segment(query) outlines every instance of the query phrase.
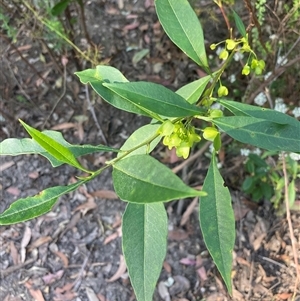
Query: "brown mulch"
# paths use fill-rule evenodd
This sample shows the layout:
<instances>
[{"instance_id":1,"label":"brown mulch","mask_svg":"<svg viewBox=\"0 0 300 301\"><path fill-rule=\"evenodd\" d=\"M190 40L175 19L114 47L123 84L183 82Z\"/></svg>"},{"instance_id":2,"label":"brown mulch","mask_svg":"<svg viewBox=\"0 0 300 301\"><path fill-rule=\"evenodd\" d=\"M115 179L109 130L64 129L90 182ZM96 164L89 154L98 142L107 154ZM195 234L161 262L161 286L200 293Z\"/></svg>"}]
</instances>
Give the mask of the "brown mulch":
<instances>
[{"instance_id":1,"label":"brown mulch","mask_svg":"<svg viewBox=\"0 0 300 301\"><path fill-rule=\"evenodd\" d=\"M50 213L24 223L0 228L0 301L34 301L124 301L135 300L122 255L121 242L121 217L126 204L117 199L113 191L110 171L105 171L96 179L76 191L61 198ZM266 201L258 205L245 198L241 192L231 189L236 220L236 238L232 275L234 289L232 299L228 294L220 276L204 245L198 221L197 200L182 200L165 204L169 219L168 251L153 300L195 301L199 300L214 301L218 300L251 301L291 300L295 288L296 274L289 230L285 216L277 217L270 203ZM126 138L138 127L148 122L145 118L118 111L105 104L89 90L89 94L99 125L95 123L89 108L85 89L73 75L77 68L70 50L53 58L39 37L32 34L37 25L27 21L22 24L17 23L18 12L11 11L19 30L16 44L11 43L1 34L1 69L0 134L1 140L10 137L26 137L18 122L19 118L40 129L46 120L45 128L56 128L63 132L65 138L72 143L104 143L103 134L109 146L120 147ZM121 70L129 80L141 80L157 82L174 89L203 75L202 71L182 54L165 36L154 12L153 1L115 1L87 1L85 8L88 31L93 42L101 48L101 59ZM15 200L38 193L42 189L52 186L70 184L78 174L72 167L64 166L53 169L46 159L36 156L20 156L16 157L1 157L0 176L0 213ZM177 173L187 181L197 185L202 184L208 164L205 154ZM100 153L82 158L82 164L95 169L113 156L109 153ZM291 218L299 252L300 236L300 214L293 212ZM170 163L172 155L161 148L156 153L163 161ZM149 49L149 54L138 60L138 54L144 49ZM79 60L83 68L88 68L88 64ZM78 37L82 47L88 46ZM65 62L67 76L63 76ZM298 287L296 300L300 300ZM180 161L170 164L175 167Z\"/></svg>"}]
</instances>

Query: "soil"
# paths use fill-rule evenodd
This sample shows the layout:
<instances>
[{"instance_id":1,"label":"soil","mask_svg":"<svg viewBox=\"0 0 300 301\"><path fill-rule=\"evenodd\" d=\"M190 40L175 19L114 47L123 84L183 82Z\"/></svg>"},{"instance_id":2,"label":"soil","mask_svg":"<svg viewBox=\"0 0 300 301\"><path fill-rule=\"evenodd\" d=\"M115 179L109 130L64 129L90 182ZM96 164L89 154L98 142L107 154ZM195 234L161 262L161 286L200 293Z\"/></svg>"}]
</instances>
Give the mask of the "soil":
<instances>
[{"instance_id":1,"label":"soil","mask_svg":"<svg viewBox=\"0 0 300 301\"><path fill-rule=\"evenodd\" d=\"M107 170L94 180L76 191L60 198L52 211L45 215L23 223L0 227L0 260L1 270L0 299L7 301L32 300L43 301L134 301L135 297L125 268L121 245L121 217L127 203L118 200L113 190L111 172ZM291 300L295 287L296 273L288 224L285 216L277 216L270 202L266 200L259 204L247 199L232 182L226 170L231 166L231 172L243 177L242 163L246 159L238 155L227 160L221 170L230 188L236 220L236 240L232 273L233 287L233 297L229 296L218 272L204 244L199 226L197 207L197 200L188 199L166 203L169 220L168 250L153 300L178 300L235 301ZM35 22L17 22L21 12L13 6L8 13L14 26L18 26L17 40L13 44L5 34L1 34L1 62L2 72L0 76L1 97L0 108L0 128L1 140L13 137L27 137L18 122L19 118L34 127L60 130L68 142L76 144L106 144L113 147L120 147L129 135L140 126L149 122L147 118L116 110L104 102L91 91L86 95L86 89L73 74L79 67L83 69L91 66L86 61L76 58L70 50L60 53L50 50L43 44L49 40L37 36ZM87 30L93 43L101 48L101 59L120 70L130 80L142 80L160 83L174 90L204 74L201 70L174 46L165 35L157 20L152 1L92 0L85 4ZM36 155L24 155L16 157L2 156L0 170L1 212L7 208L14 200L36 194L47 187L72 183L78 174L74 168L65 165L55 168L44 158ZM176 173L191 185L201 185L208 167L207 150L203 149L203 155L186 165ZM113 153L98 153L81 159L83 165L95 169L112 157ZM291 219L298 248L298 262L300 259L300 214L292 211ZM160 146L154 155L174 168L183 161L172 162L173 155ZM213 31L209 25L206 31L211 41L218 41L222 35L222 29ZM88 49L86 37L80 32L74 38L81 47ZM145 49L150 52L138 60L138 54ZM71 14L79 12L72 3ZM299 286L296 299L300 301Z\"/></svg>"}]
</instances>

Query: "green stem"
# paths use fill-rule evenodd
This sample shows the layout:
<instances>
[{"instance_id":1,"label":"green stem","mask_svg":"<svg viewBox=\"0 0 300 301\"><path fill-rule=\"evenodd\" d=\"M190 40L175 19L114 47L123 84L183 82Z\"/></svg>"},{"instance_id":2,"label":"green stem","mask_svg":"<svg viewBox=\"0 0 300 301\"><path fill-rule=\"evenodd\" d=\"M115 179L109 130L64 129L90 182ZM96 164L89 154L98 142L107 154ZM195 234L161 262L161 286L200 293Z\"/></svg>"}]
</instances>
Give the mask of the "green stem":
<instances>
[{"instance_id":1,"label":"green stem","mask_svg":"<svg viewBox=\"0 0 300 301\"><path fill-rule=\"evenodd\" d=\"M213 81L210 86L204 93L202 99L201 99L199 104L196 105L200 106L203 102L203 101L211 98L212 96L212 94L216 84L219 80L221 76L229 64L232 59L235 52L234 49L233 49L229 55L229 56L222 66L221 67L219 71L217 71L217 73L215 77L213 77Z\"/></svg>"}]
</instances>

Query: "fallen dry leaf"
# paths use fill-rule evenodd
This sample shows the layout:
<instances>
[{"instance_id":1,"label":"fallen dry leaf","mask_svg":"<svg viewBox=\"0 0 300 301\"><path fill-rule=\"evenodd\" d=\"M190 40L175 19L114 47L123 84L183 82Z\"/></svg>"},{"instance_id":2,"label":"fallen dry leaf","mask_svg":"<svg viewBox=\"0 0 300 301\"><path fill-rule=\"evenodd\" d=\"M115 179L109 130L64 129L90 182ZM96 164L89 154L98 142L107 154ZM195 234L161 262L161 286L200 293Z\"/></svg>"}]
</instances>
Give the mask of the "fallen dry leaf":
<instances>
[{"instance_id":1,"label":"fallen dry leaf","mask_svg":"<svg viewBox=\"0 0 300 301\"><path fill-rule=\"evenodd\" d=\"M263 233L261 234L254 240L252 244L254 251L257 251L261 246L262 242L266 235L266 233Z\"/></svg>"},{"instance_id":2,"label":"fallen dry leaf","mask_svg":"<svg viewBox=\"0 0 300 301\"><path fill-rule=\"evenodd\" d=\"M21 243L21 251L20 249L21 257L21 262L24 263L26 259L26 248L29 243L31 239L31 229L27 226L26 225L23 236Z\"/></svg>"},{"instance_id":3,"label":"fallen dry leaf","mask_svg":"<svg viewBox=\"0 0 300 301\"><path fill-rule=\"evenodd\" d=\"M36 248L40 247L42 245L51 241L52 239L52 237L48 236L43 236L39 238L30 245L28 249L29 252Z\"/></svg>"},{"instance_id":4,"label":"fallen dry leaf","mask_svg":"<svg viewBox=\"0 0 300 301\"><path fill-rule=\"evenodd\" d=\"M121 226L115 230L117 231L113 233L107 237L106 238L104 241L104 245L108 244L109 243L115 239L122 236Z\"/></svg>"},{"instance_id":5,"label":"fallen dry leaf","mask_svg":"<svg viewBox=\"0 0 300 301\"><path fill-rule=\"evenodd\" d=\"M89 211L93 209L97 208L97 204L96 204L94 199L93 197L89 197L87 201L87 202L84 203L75 208L73 212L79 211L81 212L83 216Z\"/></svg>"},{"instance_id":6,"label":"fallen dry leaf","mask_svg":"<svg viewBox=\"0 0 300 301\"><path fill-rule=\"evenodd\" d=\"M98 198L107 199L118 199L118 197L114 191L106 190L96 190L98 191L91 192L91 195Z\"/></svg>"},{"instance_id":7,"label":"fallen dry leaf","mask_svg":"<svg viewBox=\"0 0 300 301\"><path fill-rule=\"evenodd\" d=\"M63 265L65 268L68 267L69 260L68 260L67 256L63 253L59 251L54 251L52 252L56 255L62 260L63 264Z\"/></svg>"},{"instance_id":8,"label":"fallen dry leaf","mask_svg":"<svg viewBox=\"0 0 300 301\"><path fill-rule=\"evenodd\" d=\"M51 130L63 130L67 129L74 128L76 127L76 123L67 122L63 122L65 123L58 124L52 127L51 126Z\"/></svg>"},{"instance_id":9,"label":"fallen dry leaf","mask_svg":"<svg viewBox=\"0 0 300 301\"><path fill-rule=\"evenodd\" d=\"M61 279L62 275L63 277L64 271L65 270L60 270L55 273L53 275L52 273L50 274L48 274L42 277L43 280L46 285L50 284L57 280Z\"/></svg>"},{"instance_id":10,"label":"fallen dry leaf","mask_svg":"<svg viewBox=\"0 0 300 301\"><path fill-rule=\"evenodd\" d=\"M278 298L275 300L286 300L290 298L290 296L291 298L293 294L291 293L281 293L276 295L275 294L275 298Z\"/></svg>"},{"instance_id":11,"label":"fallen dry leaf","mask_svg":"<svg viewBox=\"0 0 300 301\"><path fill-rule=\"evenodd\" d=\"M161 298L165 301L171 301L170 295L166 286L164 282L162 281L160 281L158 285L158 292Z\"/></svg>"},{"instance_id":12,"label":"fallen dry leaf","mask_svg":"<svg viewBox=\"0 0 300 301\"><path fill-rule=\"evenodd\" d=\"M33 179L37 179L39 176L39 172L35 171L31 172L28 174L29 179L30 178Z\"/></svg>"},{"instance_id":13,"label":"fallen dry leaf","mask_svg":"<svg viewBox=\"0 0 300 301\"><path fill-rule=\"evenodd\" d=\"M118 269L114 275L106 281L109 282L113 282L120 278L126 271L126 266L125 261L123 255L120 255L120 261Z\"/></svg>"},{"instance_id":14,"label":"fallen dry leaf","mask_svg":"<svg viewBox=\"0 0 300 301\"><path fill-rule=\"evenodd\" d=\"M14 264L15 265L19 264L19 257L18 250L17 250L13 241L11 241L10 244L10 254Z\"/></svg>"},{"instance_id":15,"label":"fallen dry leaf","mask_svg":"<svg viewBox=\"0 0 300 301\"><path fill-rule=\"evenodd\" d=\"M250 263L246 260L244 258L240 257L238 257L237 255L236 260L238 264L248 266L250 268L251 267Z\"/></svg>"},{"instance_id":16,"label":"fallen dry leaf","mask_svg":"<svg viewBox=\"0 0 300 301\"><path fill-rule=\"evenodd\" d=\"M179 229L170 231L169 230L168 237L170 240L180 241L188 238L188 235L186 231L185 233L185 231L181 229Z\"/></svg>"},{"instance_id":17,"label":"fallen dry leaf","mask_svg":"<svg viewBox=\"0 0 300 301\"><path fill-rule=\"evenodd\" d=\"M2 163L0 167L0 173L4 171L6 169L7 169L15 164L14 161L7 161L9 162Z\"/></svg>"},{"instance_id":18,"label":"fallen dry leaf","mask_svg":"<svg viewBox=\"0 0 300 301\"><path fill-rule=\"evenodd\" d=\"M99 300L100 301L108 301L105 297L105 296L99 293L98 292L97 296Z\"/></svg>"},{"instance_id":19,"label":"fallen dry leaf","mask_svg":"<svg viewBox=\"0 0 300 301\"><path fill-rule=\"evenodd\" d=\"M179 262L184 265L192 265L190 266L196 265L196 260L192 259L188 257L186 258L182 258Z\"/></svg>"},{"instance_id":20,"label":"fallen dry leaf","mask_svg":"<svg viewBox=\"0 0 300 301\"><path fill-rule=\"evenodd\" d=\"M168 274L171 274L172 270L172 268L170 264L166 261L164 261L163 264L163 266L165 270Z\"/></svg>"},{"instance_id":21,"label":"fallen dry leaf","mask_svg":"<svg viewBox=\"0 0 300 301\"><path fill-rule=\"evenodd\" d=\"M20 192L20 190L16 187L11 186L5 190L7 191L7 192L15 196L19 196Z\"/></svg>"},{"instance_id":22,"label":"fallen dry leaf","mask_svg":"<svg viewBox=\"0 0 300 301\"><path fill-rule=\"evenodd\" d=\"M203 266L197 269L197 273L200 278L202 281L206 281L207 279L207 274L205 269Z\"/></svg>"},{"instance_id":23,"label":"fallen dry leaf","mask_svg":"<svg viewBox=\"0 0 300 301\"><path fill-rule=\"evenodd\" d=\"M42 293L39 289L34 289L33 290L32 285L30 281L25 282L25 286L29 291L30 295L34 298L35 301L45 301L45 300Z\"/></svg>"}]
</instances>

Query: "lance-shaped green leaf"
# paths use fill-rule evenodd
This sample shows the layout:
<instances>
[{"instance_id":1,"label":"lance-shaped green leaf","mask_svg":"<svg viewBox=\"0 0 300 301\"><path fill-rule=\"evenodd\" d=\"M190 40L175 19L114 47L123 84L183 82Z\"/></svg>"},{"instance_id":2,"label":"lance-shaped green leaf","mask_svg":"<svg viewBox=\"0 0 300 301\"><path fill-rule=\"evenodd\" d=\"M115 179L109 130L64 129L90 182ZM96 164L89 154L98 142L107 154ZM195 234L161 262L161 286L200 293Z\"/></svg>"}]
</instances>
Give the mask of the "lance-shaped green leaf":
<instances>
[{"instance_id":1,"label":"lance-shaped green leaf","mask_svg":"<svg viewBox=\"0 0 300 301\"><path fill-rule=\"evenodd\" d=\"M124 154L122 151L126 151L131 150L135 148L136 149L127 155L127 157L129 156L141 154L149 154L157 145L161 139L161 136L158 136L154 139L148 144L146 144L141 147L137 148L138 146L149 141L149 139L155 136L158 129L160 128L161 124L150 124L143 126L138 129L127 139L123 145L120 150L122 150L118 153L118 157L122 156Z\"/></svg>"},{"instance_id":2,"label":"lance-shaped green leaf","mask_svg":"<svg viewBox=\"0 0 300 301\"><path fill-rule=\"evenodd\" d=\"M26 130L33 139L43 148L57 160L75 167L81 170L88 172L86 169L81 166L75 157L69 149L55 140L43 133L31 127L21 120L20 121L21 123Z\"/></svg>"},{"instance_id":3,"label":"lance-shaped green leaf","mask_svg":"<svg viewBox=\"0 0 300 301\"><path fill-rule=\"evenodd\" d=\"M49 160L53 167L56 167L61 165L65 162L61 162L51 155L43 148L33 139L29 138L24 138L20 139L14 138L8 138L1 142L0 143L0 155L7 155L14 156L28 154L38 154L43 156ZM41 133L43 133L54 140L68 148L73 154L76 158L80 156L97 152L117 152L120 150L102 145L93 146L95 145L73 145L69 143L65 140L60 132L50 130L46 130Z\"/></svg>"},{"instance_id":4,"label":"lance-shaped green leaf","mask_svg":"<svg viewBox=\"0 0 300 301\"><path fill-rule=\"evenodd\" d=\"M10 205L10 207L2 213L0 215L0 225L8 225L23 222L34 218L42 215L50 211L60 196L75 190L86 181L79 181L75 183L67 186L58 186L49 188L42 191L36 195L31 197L23 198L19 199Z\"/></svg>"},{"instance_id":5,"label":"lance-shaped green leaf","mask_svg":"<svg viewBox=\"0 0 300 301\"><path fill-rule=\"evenodd\" d=\"M130 101L140 107L152 112L168 117L182 117L198 115L202 114L205 111L187 102L184 98L172 91L161 85L153 83L140 81L142 82L115 83L109 84L102 84L118 95Z\"/></svg>"},{"instance_id":6,"label":"lance-shaped green leaf","mask_svg":"<svg viewBox=\"0 0 300 301\"><path fill-rule=\"evenodd\" d=\"M122 218L122 242L123 252L131 281L136 297L138 301L151 301L156 284L162 268L163 261L165 257L167 248L167 215L163 203L143 204L135 204L129 203Z\"/></svg>"},{"instance_id":7,"label":"lance-shaped green leaf","mask_svg":"<svg viewBox=\"0 0 300 301\"><path fill-rule=\"evenodd\" d=\"M298 153L300 152L300 127L295 125L287 124L280 124L257 118L250 116L231 116L229 117L223 117L214 119L213 122L215 124L223 131L233 138L241 142L249 144L272 151L288 151Z\"/></svg>"},{"instance_id":8,"label":"lance-shaped green leaf","mask_svg":"<svg viewBox=\"0 0 300 301\"><path fill-rule=\"evenodd\" d=\"M296 127L300 127L300 123L297 119L290 116L281 112L274 110L251 105L238 102L224 99L220 99L217 101L221 104L234 114L234 115L239 116L250 116L280 124L289 124Z\"/></svg>"},{"instance_id":9,"label":"lance-shaped green leaf","mask_svg":"<svg viewBox=\"0 0 300 301\"><path fill-rule=\"evenodd\" d=\"M246 33L246 29L243 22L237 13L232 9L233 15L235 22L237 28L240 34L244 37L246 37L247 31Z\"/></svg>"},{"instance_id":10,"label":"lance-shaped green leaf","mask_svg":"<svg viewBox=\"0 0 300 301\"><path fill-rule=\"evenodd\" d=\"M189 57L193 60L200 66L210 73L208 65L202 28L197 16L187 0L156 0L155 3L156 11L161 24L166 33L172 41L175 44Z\"/></svg>"},{"instance_id":11,"label":"lance-shaped green leaf","mask_svg":"<svg viewBox=\"0 0 300 301\"><path fill-rule=\"evenodd\" d=\"M190 197L205 195L205 192L196 190L188 186L167 167L155 159L148 155L136 155L134 156L126 157L113 165L113 182L115 190L118 195L122 200L134 203L147 203L164 202L176 199Z\"/></svg>"},{"instance_id":12,"label":"lance-shaped green leaf","mask_svg":"<svg viewBox=\"0 0 300 301\"><path fill-rule=\"evenodd\" d=\"M152 117L148 113L142 110L136 105L128 100L123 98L109 89L104 86L103 87L103 83L128 82L128 81L120 71L113 67L100 65L93 69L89 69L75 73L80 79L83 84L90 84L97 94L101 96L104 100L113 106L119 109L129 112L137 114Z\"/></svg>"},{"instance_id":13,"label":"lance-shaped green leaf","mask_svg":"<svg viewBox=\"0 0 300 301\"><path fill-rule=\"evenodd\" d=\"M197 102L201 96L207 85L212 78L210 75L208 75L190 83L182 87L178 90L175 92L187 100L189 103L193 104Z\"/></svg>"},{"instance_id":14,"label":"lance-shaped green leaf","mask_svg":"<svg viewBox=\"0 0 300 301\"><path fill-rule=\"evenodd\" d=\"M202 188L207 192L207 196L201 198L199 208L199 215L200 225L204 240L208 250L212 257L230 293L232 292L231 279L232 255L235 239L235 223L233 211L231 203L231 197L228 188L224 186L224 181L218 170L216 159L214 154L206 177Z\"/></svg>"}]
</instances>

